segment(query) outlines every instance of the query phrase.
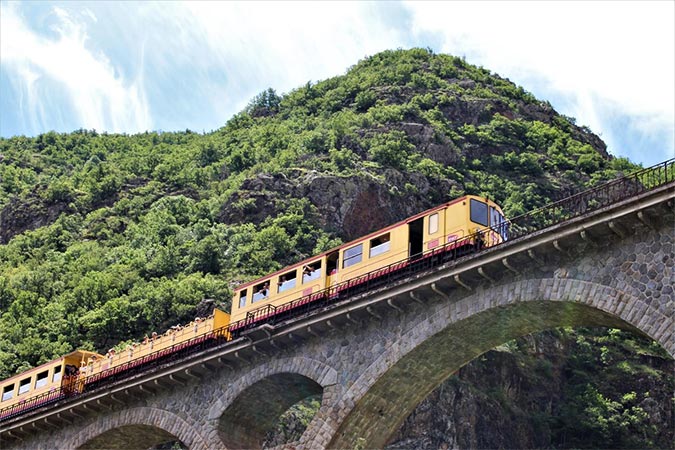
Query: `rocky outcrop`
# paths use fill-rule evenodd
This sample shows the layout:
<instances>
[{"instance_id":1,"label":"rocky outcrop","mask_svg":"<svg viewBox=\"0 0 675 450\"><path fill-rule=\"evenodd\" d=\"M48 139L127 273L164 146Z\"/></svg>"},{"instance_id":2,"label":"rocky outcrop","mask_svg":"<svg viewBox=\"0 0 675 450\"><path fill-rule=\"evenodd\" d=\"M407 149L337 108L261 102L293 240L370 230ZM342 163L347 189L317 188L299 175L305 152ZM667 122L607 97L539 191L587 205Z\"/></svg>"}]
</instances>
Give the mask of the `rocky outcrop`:
<instances>
[{"instance_id":1,"label":"rocky outcrop","mask_svg":"<svg viewBox=\"0 0 675 450\"><path fill-rule=\"evenodd\" d=\"M517 448L548 448L552 445L551 431L544 421L540 423L532 418L550 416L554 404L559 405L562 397L563 375L563 363L568 355L563 343L546 332L523 340L531 345L530 349L538 353L541 361L539 365L526 364L523 358L504 349L493 350L463 368L426 398L408 418L388 448L399 449Z\"/></svg>"},{"instance_id":2,"label":"rocky outcrop","mask_svg":"<svg viewBox=\"0 0 675 450\"><path fill-rule=\"evenodd\" d=\"M260 174L243 182L241 187L221 209L219 220L226 223L240 223L249 222L260 224L268 217L273 217L286 209L289 198L307 198L317 209L319 214L315 225L343 236L348 241L391 224L448 200L453 183L447 180L430 180L418 173L404 173L388 168L380 179L366 173L360 175L344 176L298 171L293 178L280 174ZM414 185L414 192L405 191Z\"/></svg>"},{"instance_id":3,"label":"rocky outcrop","mask_svg":"<svg viewBox=\"0 0 675 450\"><path fill-rule=\"evenodd\" d=\"M67 203L59 202L48 204L38 196L32 196L25 199L12 198L6 206L0 210L0 244L7 244L11 238L26 231L49 225L55 221L63 213L71 213L72 210Z\"/></svg>"},{"instance_id":4,"label":"rocky outcrop","mask_svg":"<svg viewBox=\"0 0 675 450\"><path fill-rule=\"evenodd\" d=\"M622 350L620 344L604 337L595 342L575 333L569 334L554 331L529 335L489 352L468 364L429 395L406 420L398 433L387 446L388 450L413 450L487 448L667 448L673 443L675 413L672 403L659 403L656 399L668 399L674 387L673 373L675 363L666 357L656 358ZM633 377L619 377L618 373L647 365L654 368L650 375L643 374ZM637 417L646 417L641 430L631 429L630 421ZM606 365L603 372L598 373L589 361ZM601 425L602 421L623 423L617 427ZM621 403L633 394L636 404ZM598 392L599 403L585 392ZM612 355L622 355L623 360L609 361ZM642 341L636 338L638 346L650 344L648 340ZM603 401L610 407L603 410ZM608 433L604 442L602 432Z\"/></svg>"}]
</instances>

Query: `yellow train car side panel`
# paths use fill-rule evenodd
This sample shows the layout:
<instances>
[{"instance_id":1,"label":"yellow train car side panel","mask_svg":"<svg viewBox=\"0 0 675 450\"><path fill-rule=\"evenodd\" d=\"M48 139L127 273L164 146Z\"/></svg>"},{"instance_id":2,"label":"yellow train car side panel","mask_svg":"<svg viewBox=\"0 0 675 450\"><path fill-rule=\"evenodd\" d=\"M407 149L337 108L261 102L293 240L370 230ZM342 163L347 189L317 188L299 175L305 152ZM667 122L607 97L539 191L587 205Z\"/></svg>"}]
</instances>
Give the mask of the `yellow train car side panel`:
<instances>
[{"instance_id":1,"label":"yellow train car side panel","mask_svg":"<svg viewBox=\"0 0 675 450\"><path fill-rule=\"evenodd\" d=\"M469 212L468 211L468 198L464 198L459 202L455 203L448 206L445 211L445 242L446 244L460 239L469 234L468 229Z\"/></svg>"},{"instance_id":2,"label":"yellow train car side panel","mask_svg":"<svg viewBox=\"0 0 675 450\"><path fill-rule=\"evenodd\" d=\"M216 329L226 327L230 322L230 315L217 309L207 318L197 318L184 326L174 326L161 336L154 332L151 338L146 337L141 343L134 343L121 352L109 351L106 356L90 351L78 350L0 382L0 411L12 407L19 407L31 399L38 401L49 398L44 395L52 392L59 395L59 387L65 393L81 391L88 377L162 351L173 348L178 348L195 338L207 336Z\"/></svg>"},{"instance_id":3,"label":"yellow train car side panel","mask_svg":"<svg viewBox=\"0 0 675 450\"><path fill-rule=\"evenodd\" d=\"M230 315L215 308L214 314L206 318L197 318L184 326L176 325L162 334L153 333L151 337L147 337L141 342L131 344L124 350L117 352L110 350L107 355L93 355L87 358L86 363L80 371L80 377L85 378L148 356L179 346L191 340L204 335L218 328L226 326L229 322Z\"/></svg>"},{"instance_id":4,"label":"yellow train car side panel","mask_svg":"<svg viewBox=\"0 0 675 450\"><path fill-rule=\"evenodd\" d=\"M224 312L218 309L215 309L214 314L212 319L212 329L215 330L225 327L230 324L230 314Z\"/></svg>"},{"instance_id":5,"label":"yellow train car side panel","mask_svg":"<svg viewBox=\"0 0 675 450\"><path fill-rule=\"evenodd\" d=\"M60 358L53 360L3 381L0 387L0 409L22 404L30 399L56 391L62 387L67 390L76 386L76 373L89 357L95 356L103 357L93 352L77 350Z\"/></svg>"},{"instance_id":6,"label":"yellow train car side panel","mask_svg":"<svg viewBox=\"0 0 675 450\"><path fill-rule=\"evenodd\" d=\"M257 280L253 283L242 286L235 291L232 303L232 313L230 319L232 323L245 319L248 312L269 305L278 306L319 291L326 287L326 273L327 267L326 255L321 255L281 270L263 279Z\"/></svg>"},{"instance_id":7,"label":"yellow train car side panel","mask_svg":"<svg viewBox=\"0 0 675 450\"><path fill-rule=\"evenodd\" d=\"M211 330L215 332L221 333L224 331L217 331L220 330L225 330L224 335L227 340L231 340L231 336L229 332L226 328L230 323L230 314L215 308L213 316L208 319L211 323Z\"/></svg>"},{"instance_id":8,"label":"yellow train car side panel","mask_svg":"<svg viewBox=\"0 0 675 450\"><path fill-rule=\"evenodd\" d=\"M445 224L447 215L446 212L447 208L441 208L427 213L424 217L423 228L423 252L428 253L432 251L436 248L445 244L445 232L446 228Z\"/></svg>"},{"instance_id":9,"label":"yellow train car side panel","mask_svg":"<svg viewBox=\"0 0 675 450\"><path fill-rule=\"evenodd\" d=\"M309 289L310 285L317 284L314 279L306 281L304 275L302 266L294 266L283 270L284 271L273 276L269 280L269 292L267 297L255 292L252 293L252 298L255 303L260 303L261 306L265 304L271 304L275 306L285 303L302 296L305 290L308 294L312 293L312 289ZM255 290L255 286L251 289Z\"/></svg>"},{"instance_id":10,"label":"yellow train car side panel","mask_svg":"<svg viewBox=\"0 0 675 450\"><path fill-rule=\"evenodd\" d=\"M340 250L340 263L337 273L336 282L342 282L352 279L407 258L408 254L408 224L401 224L390 228L386 228L363 239L352 243ZM381 241L388 238L388 241Z\"/></svg>"},{"instance_id":11,"label":"yellow train car side panel","mask_svg":"<svg viewBox=\"0 0 675 450\"><path fill-rule=\"evenodd\" d=\"M2 409L23 403L30 398L44 394L57 389L61 386L61 382L64 365L64 357L48 362L37 367L12 377L4 381L0 385L0 409Z\"/></svg>"},{"instance_id":12,"label":"yellow train car side panel","mask_svg":"<svg viewBox=\"0 0 675 450\"><path fill-rule=\"evenodd\" d=\"M455 240L459 246L469 243L461 240L479 231L485 231L483 242L489 246L505 238L489 230L492 224L498 219L504 221L503 215L497 205L485 198L468 195L431 209L314 257L239 287L234 294L231 319L234 323L246 318L247 313L258 310L256 320L267 314L275 314L272 309L261 309L268 305L278 307L328 287L361 277L368 273L386 269L389 265L403 261L411 256L427 254ZM319 273L313 285L306 285L302 266L314 262Z\"/></svg>"}]
</instances>

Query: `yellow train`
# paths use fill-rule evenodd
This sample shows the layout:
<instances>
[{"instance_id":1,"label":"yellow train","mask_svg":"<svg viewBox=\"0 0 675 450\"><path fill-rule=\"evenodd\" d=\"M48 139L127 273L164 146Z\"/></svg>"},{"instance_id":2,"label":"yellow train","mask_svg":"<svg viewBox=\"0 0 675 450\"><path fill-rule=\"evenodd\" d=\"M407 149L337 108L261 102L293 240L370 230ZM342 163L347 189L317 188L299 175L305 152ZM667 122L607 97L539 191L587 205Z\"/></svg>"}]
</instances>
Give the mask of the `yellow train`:
<instances>
[{"instance_id":1,"label":"yellow train","mask_svg":"<svg viewBox=\"0 0 675 450\"><path fill-rule=\"evenodd\" d=\"M443 261L461 254L497 244L508 239L508 226L500 207L490 200L475 196L464 196L268 275L237 287L232 300L231 315L217 309L207 318L198 318L184 326L175 326L161 335L155 333L119 352L110 351L105 355L83 350L78 350L0 382L0 421L55 403L68 396L76 395L168 361L188 351L192 352L230 340L244 330L268 321L285 319L308 309L371 287L373 283L386 283L410 269L428 267L431 261Z\"/></svg>"},{"instance_id":2,"label":"yellow train","mask_svg":"<svg viewBox=\"0 0 675 450\"><path fill-rule=\"evenodd\" d=\"M232 303L232 330L236 329L281 313L285 313L306 303L338 295L344 290L354 290L355 286L399 270L416 260L450 252L458 248L475 246L480 239L480 246L490 246L506 240L508 227L501 208L490 200L476 196L464 196L413 216L397 223L251 282L239 286L235 291Z\"/></svg>"},{"instance_id":3,"label":"yellow train","mask_svg":"<svg viewBox=\"0 0 675 450\"><path fill-rule=\"evenodd\" d=\"M230 321L230 315L216 308L213 314L206 318L198 318L183 326L177 325L160 335L153 333L140 342L134 343L119 351L110 350L106 355L84 350L78 350L0 382L0 420L4 420L55 402L69 396L73 396L117 378L121 375L127 375L133 370L141 370L151 365L166 362L167 358L187 349L196 347L211 341L232 339L226 329Z\"/></svg>"}]
</instances>

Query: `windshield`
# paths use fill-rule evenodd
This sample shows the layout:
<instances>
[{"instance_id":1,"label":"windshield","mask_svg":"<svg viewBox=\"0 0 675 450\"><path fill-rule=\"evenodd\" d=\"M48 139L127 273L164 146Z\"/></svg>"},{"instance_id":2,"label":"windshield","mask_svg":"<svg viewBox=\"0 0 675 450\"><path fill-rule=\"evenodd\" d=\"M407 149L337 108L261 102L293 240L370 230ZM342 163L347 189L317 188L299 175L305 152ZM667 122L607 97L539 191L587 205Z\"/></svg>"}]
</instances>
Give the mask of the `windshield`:
<instances>
[{"instance_id":1,"label":"windshield","mask_svg":"<svg viewBox=\"0 0 675 450\"><path fill-rule=\"evenodd\" d=\"M498 233L501 237L504 242L508 239L508 224L506 220L502 214L495 208L491 206L490 209L490 225L491 229Z\"/></svg>"}]
</instances>

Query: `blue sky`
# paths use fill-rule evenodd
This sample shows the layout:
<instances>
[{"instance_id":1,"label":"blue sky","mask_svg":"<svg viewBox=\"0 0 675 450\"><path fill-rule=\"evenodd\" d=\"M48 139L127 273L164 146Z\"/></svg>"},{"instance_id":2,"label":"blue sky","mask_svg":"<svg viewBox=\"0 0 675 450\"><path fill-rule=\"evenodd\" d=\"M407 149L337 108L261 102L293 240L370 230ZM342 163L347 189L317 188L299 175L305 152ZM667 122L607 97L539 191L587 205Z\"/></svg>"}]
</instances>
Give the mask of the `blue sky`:
<instances>
[{"instance_id":1,"label":"blue sky","mask_svg":"<svg viewBox=\"0 0 675 450\"><path fill-rule=\"evenodd\" d=\"M675 1L525 2L502 1L496 2L214 2L0 2L0 7L0 136L35 135L51 130L68 132L81 128L130 133L152 130L172 131L188 129L207 132L220 128L254 96L270 86L282 94L306 83L340 75L362 58L386 49L428 47L436 52L456 55L508 78L601 136L611 153L648 166L675 156Z\"/></svg>"}]
</instances>

